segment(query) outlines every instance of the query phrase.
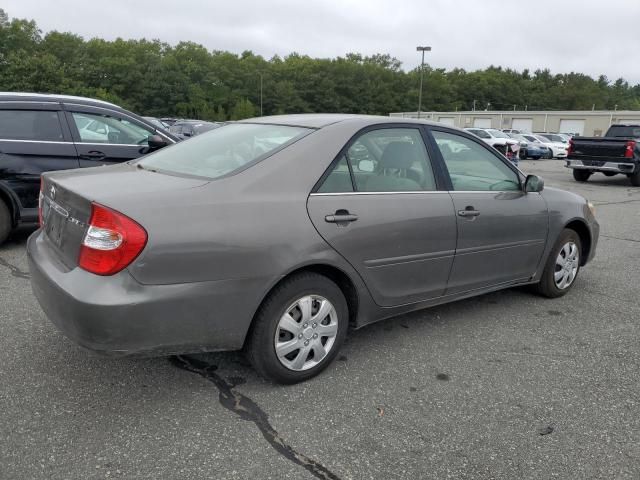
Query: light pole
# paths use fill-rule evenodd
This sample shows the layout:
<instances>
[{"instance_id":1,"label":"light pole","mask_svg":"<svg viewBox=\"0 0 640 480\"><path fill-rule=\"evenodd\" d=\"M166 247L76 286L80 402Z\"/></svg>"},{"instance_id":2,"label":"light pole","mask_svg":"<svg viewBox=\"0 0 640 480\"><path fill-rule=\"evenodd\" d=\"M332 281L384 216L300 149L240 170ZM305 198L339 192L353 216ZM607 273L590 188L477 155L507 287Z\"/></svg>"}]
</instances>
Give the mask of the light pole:
<instances>
[{"instance_id":1,"label":"light pole","mask_svg":"<svg viewBox=\"0 0 640 480\"><path fill-rule=\"evenodd\" d=\"M418 114L418 118L420 118L422 101L423 80L424 70L424 55L425 51L431 51L431 46L416 46L416 50L421 52L422 60L421 58L421 63L420 86L419 93Z\"/></svg>"},{"instance_id":2,"label":"light pole","mask_svg":"<svg viewBox=\"0 0 640 480\"><path fill-rule=\"evenodd\" d=\"M262 72L258 72L258 74L260 78L260 116L263 116L263 76Z\"/></svg>"}]
</instances>

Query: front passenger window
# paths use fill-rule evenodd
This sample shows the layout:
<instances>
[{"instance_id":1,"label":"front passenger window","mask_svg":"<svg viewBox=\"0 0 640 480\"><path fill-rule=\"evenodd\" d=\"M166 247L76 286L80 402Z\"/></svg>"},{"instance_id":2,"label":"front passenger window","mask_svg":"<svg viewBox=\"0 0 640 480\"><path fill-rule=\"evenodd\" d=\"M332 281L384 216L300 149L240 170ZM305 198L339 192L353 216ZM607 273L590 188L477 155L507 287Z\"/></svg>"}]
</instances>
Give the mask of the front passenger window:
<instances>
[{"instance_id":1,"label":"front passenger window","mask_svg":"<svg viewBox=\"0 0 640 480\"><path fill-rule=\"evenodd\" d=\"M154 134L153 130L148 130L127 120L107 115L102 115L86 113L81 113L73 112L72 116L80 137L80 141L84 143L102 143L128 145L147 145L149 136Z\"/></svg>"},{"instance_id":2,"label":"front passenger window","mask_svg":"<svg viewBox=\"0 0 640 480\"><path fill-rule=\"evenodd\" d=\"M453 185L453 190L460 191L521 191L519 176L501 160L477 142L460 135L438 131L431 131L445 163Z\"/></svg>"}]
</instances>

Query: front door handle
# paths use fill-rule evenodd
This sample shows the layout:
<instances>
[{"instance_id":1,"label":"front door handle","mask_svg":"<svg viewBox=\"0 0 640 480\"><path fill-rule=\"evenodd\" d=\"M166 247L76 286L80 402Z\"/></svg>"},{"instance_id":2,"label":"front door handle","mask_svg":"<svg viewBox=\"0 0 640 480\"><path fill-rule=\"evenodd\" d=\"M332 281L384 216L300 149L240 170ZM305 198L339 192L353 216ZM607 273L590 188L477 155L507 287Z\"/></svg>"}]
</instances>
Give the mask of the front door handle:
<instances>
[{"instance_id":1,"label":"front door handle","mask_svg":"<svg viewBox=\"0 0 640 480\"><path fill-rule=\"evenodd\" d=\"M460 210L458 211L458 215L462 217L476 217L480 215L480 212L476 210L472 207L466 207L466 209L464 210Z\"/></svg>"},{"instance_id":2,"label":"front door handle","mask_svg":"<svg viewBox=\"0 0 640 480\"><path fill-rule=\"evenodd\" d=\"M90 160L101 160L105 158L106 154L100 151L99 151L91 150L93 151L88 151L88 152L81 155L80 154L80 158Z\"/></svg>"},{"instance_id":3,"label":"front door handle","mask_svg":"<svg viewBox=\"0 0 640 480\"><path fill-rule=\"evenodd\" d=\"M356 221L358 218L358 216L350 213L346 210L340 210L336 211L333 215L325 215L325 221L329 223L345 224L347 223Z\"/></svg>"}]
</instances>

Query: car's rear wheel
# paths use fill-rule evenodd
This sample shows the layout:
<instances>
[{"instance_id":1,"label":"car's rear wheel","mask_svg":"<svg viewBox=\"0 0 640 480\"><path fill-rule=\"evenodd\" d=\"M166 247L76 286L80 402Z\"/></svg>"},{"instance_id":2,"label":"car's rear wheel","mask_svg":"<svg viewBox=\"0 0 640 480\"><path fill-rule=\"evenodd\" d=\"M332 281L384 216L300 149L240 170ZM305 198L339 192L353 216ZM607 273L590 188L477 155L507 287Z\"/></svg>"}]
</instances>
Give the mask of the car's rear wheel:
<instances>
[{"instance_id":1,"label":"car's rear wheel","mask_svg":"<svg viewBox=\"0 0 640 480\"><path fill-rule=\"evenodd\" d=\"M329 365L336 355L345 339L349 323L347 303L343 294L337 285L324 276L310 272L306 272L290 277L272 291L258 311L246 347L247 356L257 372L266 378L281 383L290 384L306 380L316 375Z\"/></svg>"},{"instance_id":2,"label":"car's rear wheel","mask_svg":"<svg viewBox=\"0 0 640 480\"><path fill-rule=\"evenodd\" d=\"M585 182L590 178L591 174L591 172L587 170L577 169L573 169L573 176L576 181L581 182Z\"/></svg>"},{"instance_id":3,"label":"car's rear wheel","mask_svg":"<svg viewBox=\"0 0 640 480\"><path fill-rule=\"evenodd\" d=\"M12 229L12 224L11 213L8 207L3 200L0 200L0 244L2 244L8 237Z\"/></svg>"},{"instance_id":4,"label":"car's rear wheel","mask_svg":"<svg viewBox=\"0 0 640 480\"><path fill-rule=\"evenodd\" d=\"M630 181L633 186L640 186L640 170L639 170L633 174L629 175L629 177Z\"/></svg>"},{"instance_id":5,"label":"car's rear wheel","mask_svg":"<svg viewBox=\"0 0 640 480\"><path fill-rule=\"evenodd\" d=\"M582 252L582 248L579 236L574 230L568 229L563 230L549 256L546 263L539 283L534 285L534 289L540 294L549 298L556 298L565 295L572 287L579 272Z\"/></svg>"}]
</instances>

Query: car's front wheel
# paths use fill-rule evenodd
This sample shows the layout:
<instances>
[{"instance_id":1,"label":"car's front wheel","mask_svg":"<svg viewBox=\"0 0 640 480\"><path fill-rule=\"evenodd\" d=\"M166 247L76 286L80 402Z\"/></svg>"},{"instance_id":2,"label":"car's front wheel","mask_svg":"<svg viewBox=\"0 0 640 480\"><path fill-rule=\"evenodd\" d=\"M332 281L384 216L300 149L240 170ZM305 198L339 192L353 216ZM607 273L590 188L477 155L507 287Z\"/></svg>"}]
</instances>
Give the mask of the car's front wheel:
<instances>
[{"instance_id":1,"label":"car's front wheel","mask_svg":"<svg viewBox=\"0 0 640 480\"><path fill-rule=\"evenodd\" d=\"M306 380L318 374L331 363L345 339L349 323L347 302L340 288L326 277L312 272L305 272L288 278L271 292L258 311L246 347L247 356L256 371L264 377L280 383L290 384Z\"/></svg>"},{"instance_id":2,"label":"car's front wheel","mask_svg":"<svg viewBox=\"0 0 640 480\"><path fill-rule=\"evenodd\" d=\"M574 230L568 229L563 230L549 256L546 263L539 283L534 285L535 290L542 295L551 298L555 298L565 295L573 285L579 272L582 252L582 246L578 235Z\"/></svg>"}]
</instances>

